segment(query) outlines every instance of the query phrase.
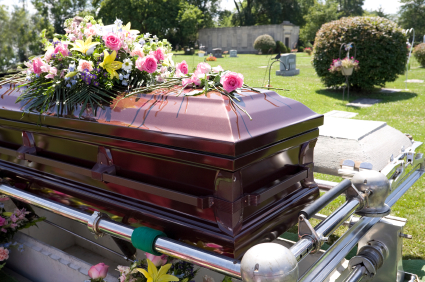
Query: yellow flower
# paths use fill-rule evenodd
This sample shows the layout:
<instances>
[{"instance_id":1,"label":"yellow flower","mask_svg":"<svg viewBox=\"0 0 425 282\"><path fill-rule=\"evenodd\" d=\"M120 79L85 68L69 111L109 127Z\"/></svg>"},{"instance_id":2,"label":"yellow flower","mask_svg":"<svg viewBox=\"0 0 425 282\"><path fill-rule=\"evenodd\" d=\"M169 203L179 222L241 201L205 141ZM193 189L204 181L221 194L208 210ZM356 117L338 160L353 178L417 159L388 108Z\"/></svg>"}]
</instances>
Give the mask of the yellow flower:
<instances>
[{"instance_id":1,"label":"yellow flower","mask_svg":"<svg viewBox=\"0 0 425 282\"><path fill-rule=\"evenodd\" d=\"M86 54L88 50L92 47L97 45L101 43L99 42L93 42L92 44L92 36L90 36L86 39L85 43L83 40L78 40L74 41L77 43L70 43L75 47L70 50L75 50L81 52L81 53Z\"/></svg>"},{"instance_id":2,"label":"yellow flower","mask_svg":"<svg viewBox=\"0 0 425 282\"><path fill-rule=\"evenodd\" d=\"M122 29L132 33L137 34L141 32L137 30L130 30L131 28L131 22L128 22L127 25L123 26Z\"/></svg>"},{"instance_id":3,"label":"yellow flower","mask_svg":"<svg viewBox=\"0 0 425 282\"><path fill-rule=\"evenodd\" d=\"M152 261L148 259L147 259L148 267L148 271L145 271L147 270L141 268L137 268L137 270L143 274L146 278L148 282L165 282L174 281L178 281L180 280L176 277L172 275L166 274L171 266L171 264L167 264L161 267L158 273L156 266L152 263Z\"/></svg>"},{"instance_id":4,"label":"yellow flower","mask_svg":"<svg viewBox=\"0 0 425 282\"><path fill-rule=\"evenodd\" d=\"M115 71L122 67L122 62L116 61L115 62L116 55L116 51L113 51L110 55L105 49L104 52L104 59L102 63L98 65L100 65L103 69L104 68L110 75L111 80L114 77L119 78L119 76L117 72Z\"/></svg>"}]
</instances>

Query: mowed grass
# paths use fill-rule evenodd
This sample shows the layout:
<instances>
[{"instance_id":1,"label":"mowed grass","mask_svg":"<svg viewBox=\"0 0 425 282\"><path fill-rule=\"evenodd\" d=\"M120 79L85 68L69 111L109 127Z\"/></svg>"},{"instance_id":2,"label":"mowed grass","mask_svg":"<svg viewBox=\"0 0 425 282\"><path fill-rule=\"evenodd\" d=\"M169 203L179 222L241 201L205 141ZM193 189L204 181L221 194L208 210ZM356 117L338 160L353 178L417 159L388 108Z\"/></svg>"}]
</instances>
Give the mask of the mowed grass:
<instances>
[{"instance_id":1,"label":"mowed grass","mask_svg":"<svg viewBox=\"0 0 425 282\"><path fill-rule=\"evenodd\" d=\"M404 89L400 93L380 93L379 89L366 93L350 92L350 101L364 97L381 99L382 102L369 108L360 109L344 106L348 102L342 100L342 90L334 90L326 89L315 72L311 64L311 57L304 53L297 53L297 68L301 69L300 75L291 77L276 76L275 71L279 69L279 63L273 64L270 83L273 87L286 89L290 91L275 91L281 95L294 99L306 105L316 112L322 114L334 110L348 111L359 113L354 119L383 121L402 132L411 134L416 141L424 141L425 135L425 84L411 83L406 84L409 90L405 92L405 75L400 76L395 82L388 83L385 87L389 88ZM425 259L425 209L425 177L422 177L396 204L392 209L392 215L409 219L404 233L413 235L413 240L405 240L403 251L404 259ZM270 56L262 55L238 55L238 58L221 58L214 62L208 62L213 66L221 65L222 67L244 75L246 83L251 86L261 86L267 84L268 74L264 81L266 69L260 66L267 66ZM425 68L420 68L418 63L412 58L411 68L408 74L408 79L416 79L425 80ZM195 55L193 56L178 55L174 57L175 62L186 60L190 70L205 59ZM340 197L320 213L329 214L344 202L344 198ZM316 174L317 178L335 181L341 181L339 177ZM345 230L342 226L335 234L340 236ZM419 150L424 151L425 146Z\"/></svg>"}]
</instances>

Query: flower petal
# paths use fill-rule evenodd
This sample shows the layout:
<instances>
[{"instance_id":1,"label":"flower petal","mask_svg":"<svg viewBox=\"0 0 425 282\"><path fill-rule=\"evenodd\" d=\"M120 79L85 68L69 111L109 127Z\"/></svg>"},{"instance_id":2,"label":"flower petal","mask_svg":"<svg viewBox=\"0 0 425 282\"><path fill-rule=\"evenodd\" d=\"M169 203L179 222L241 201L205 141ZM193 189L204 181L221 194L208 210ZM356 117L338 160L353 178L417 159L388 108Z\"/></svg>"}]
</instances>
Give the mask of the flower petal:
<instances>
[{"instance_id":1,"label":"flower petal","mask_svg":"<svg viewBox=\"0 0 425 282\"><path fill-rule=\"evenodd\" d=\"M159 271L158 274L159 277L166 274L170 268L171 266L171 264L167 264L163 266L162 266Z\"/></svg>"},{"instance_id":2,"label":"flower petal","mask_svg":"<svg viewBox=\"0 0 425 282\"><path fill-rule=\"evenodd\" d=\"M156 267L150 259L147 259L148 267L148 271L151 276L155 281L158 275L158 272Z\"/></svg>"},{"instance_id":3,"label":"flower petal","mask_svg":"<svg viewBox=\"0 0 425 282\"><path fill-rule=\"evenodd\" d=\"M161 276L154 282L162 282L175 281L179 281L179 278L178 278L172 275L166 274Z\"/></svg>"},{"instance_id":4,"label":"flower petal","mask_svg":"<svg viewBox=\"0 0 425 282\"><path fill-rule=\"evenodd\" d=\"M144 269L142 268L137 268L138 271L142 273L145 277L147 279L151 278L150 274Z\"/></svg>"}]
</instances>

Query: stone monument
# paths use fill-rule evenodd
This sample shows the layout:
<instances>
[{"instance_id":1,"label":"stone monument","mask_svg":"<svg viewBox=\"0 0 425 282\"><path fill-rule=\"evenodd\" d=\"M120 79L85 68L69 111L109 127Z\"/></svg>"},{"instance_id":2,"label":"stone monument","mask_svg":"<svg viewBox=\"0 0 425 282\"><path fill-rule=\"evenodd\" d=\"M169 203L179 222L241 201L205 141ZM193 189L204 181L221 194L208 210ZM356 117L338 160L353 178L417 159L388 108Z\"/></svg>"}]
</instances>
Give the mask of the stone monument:
<instances>
[{"instance_id":1,"label":"stone monument","mask_svg":"<svg viewBox=\"0 0 425 282\"><path fill-rule=\"evenodd\" d=\"M230 50L230 57L237 57L237 50Z\"/></svg>"},{"instance_id":2,"label":"stone monument","mask_svg":"<svg viewBox=\"0 0 425 282\"><path fill-rule=\"evenodd\" d=\"M214 49L213 50L213 56L217 58L222 58L222 49L220 48L216 48Z\"/></svg>"},{"instance_id":3,"label":"stone monument","mask_svg":"<svg viewBox=\"0 0 425 282\"><path fill-rule=\"evenodd\" d=\"M285 76L294 76L299 74L300 70L296 68L296 55L294 54L283 54L280 58L280 70L276 71L276 75Z\"/></svg>"}]
</instances>

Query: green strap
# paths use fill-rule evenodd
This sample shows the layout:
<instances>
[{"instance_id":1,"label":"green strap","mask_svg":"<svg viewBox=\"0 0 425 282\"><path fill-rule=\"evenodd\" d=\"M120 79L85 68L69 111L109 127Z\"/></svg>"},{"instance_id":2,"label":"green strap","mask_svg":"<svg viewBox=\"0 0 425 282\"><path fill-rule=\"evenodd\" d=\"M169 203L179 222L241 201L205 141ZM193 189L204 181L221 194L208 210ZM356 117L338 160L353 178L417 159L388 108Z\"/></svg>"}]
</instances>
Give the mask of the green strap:
<instances>
[{"instance_id":1,"label":"green strap","mask_svg":"<svg viewBox=\"0 0 425 282\"><path fill-rule=\"evenodd\" d=\"M166 234L161 231L156 230L148 227L139 227L134 230L131 237L131 241L134 247L141 250L152 254L157 256L162 255L162 254L156 251L154 247L155 242L158 237L167 237Z\"/></svg>"}]
</instances>

